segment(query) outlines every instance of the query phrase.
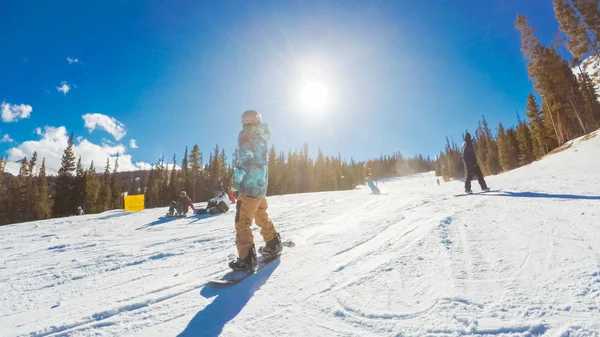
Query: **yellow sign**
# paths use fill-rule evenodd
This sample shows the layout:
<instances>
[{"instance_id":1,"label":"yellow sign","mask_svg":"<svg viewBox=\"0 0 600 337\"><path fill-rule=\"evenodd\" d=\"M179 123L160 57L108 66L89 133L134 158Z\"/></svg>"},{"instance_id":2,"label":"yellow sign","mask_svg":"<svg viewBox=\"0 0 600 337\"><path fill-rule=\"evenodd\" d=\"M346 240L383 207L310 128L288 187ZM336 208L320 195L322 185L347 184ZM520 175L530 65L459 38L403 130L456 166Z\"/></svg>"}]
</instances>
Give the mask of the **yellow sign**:
<instances>
[{"instance_id":1,"label":"yellow sign","mask_svg":"<svg viewBox=\"0 0 600 337\"><path fill-rule=\"evenodd\" d=\"M141 195L125 196L124 199L124 207L125 211L132 212L138 212L144 209L144 196L143 194Z\"/></svg>"}]
</instances>

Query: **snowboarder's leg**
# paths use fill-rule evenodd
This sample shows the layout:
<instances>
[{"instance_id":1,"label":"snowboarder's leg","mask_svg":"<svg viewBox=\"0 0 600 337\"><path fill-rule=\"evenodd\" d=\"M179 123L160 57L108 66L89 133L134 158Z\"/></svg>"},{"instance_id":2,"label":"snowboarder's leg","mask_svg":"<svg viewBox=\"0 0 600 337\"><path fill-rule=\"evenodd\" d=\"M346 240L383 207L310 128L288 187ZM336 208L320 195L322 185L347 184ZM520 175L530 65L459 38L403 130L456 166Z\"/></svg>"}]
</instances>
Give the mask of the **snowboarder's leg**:
<instances>
[{"instance_id":1,"label":"snowboarder's leg","mask_svg":"<svg viewBox=\"0 0 600 337\"><path fill-rule=\"evenodd\" d=\"M169 206L169 210L168 214L171 215L173 215L175 210L176 210L177 206L177 202L173 201L172 200L170 207Z\"/></svg>"},{"instance_id":2,"label":"snowboarder's leg","mask_svg":"<svg viewBox=\"0 0 600 337\"><path fill-rule=\"evenodd\" d=\"M256 213L256 221L257 225L261 228L261 234L265 242L267 242L273 239L276 233L274 225L268 215L267 211L268 207L268 203L266 198L262 198L260 202L259 206Z\"/></svg>"},{"instance_id":3,"label":"snowboarder's leg","mask_svg":"<svg viewBox=\"0 0 600 337\"><path fill-rule=\"evenodd\" d=\"M217 204L215 208L221 213L225 213L229 211L229 206L225 203L227 202L222 201Z\"/></svg>"},{"instance_id":4,"label":"snowboarder's leg","mask_svg":"<svg viewBox=\"0 0 600 337\"><path fill-rule=\"evenodd\" d=\"M249 196L240 196L237 202L237 208L235 221L236 235L236 244L238 252L238 256L240 260L244 260L254 243L254 239L251 228L254 217L257 210L260 205L261 199L248 197Z\"/></svg>"},{"instance_id":5,"label":"snowboarder's leg","mask_svg":"<svg viewBox=\"0 0 600 337\"><path fill-rule=\"evenodd\" d=\"M487 190L488 188L481 170L479 166L477 165L475 168L474 172L478 179L479 184L482 190Z\"/></svg>"},{"instance_id":6,"label":"snowboarder's leg","mask_svg":"<svg viewBox=\"0 0 600 337\"><path fill-rule=\"evenodd\" d=\"M276 231L274 225L268 215L267 211L268 207L268 203L266 198L263 198L258 209L256 213L256 222L259 227L261 227L261 234L265 242L265 245L262 250L262 254L274 257L281 255L282 248L281 240L279 235Z\"/></svg>"},{"instance_id":7,"label":"snowboarder's leg","mask_svg":"<svg viewBox=\"0 0 600 337\"><path fill-rule=\"evenodd\" d=\"M465 182L465 191L471 191L471 181L473 177L474 173L474 167L469 165L467 165L466 168L467 170L467 174Z\"/></svg>"}]
</instances>

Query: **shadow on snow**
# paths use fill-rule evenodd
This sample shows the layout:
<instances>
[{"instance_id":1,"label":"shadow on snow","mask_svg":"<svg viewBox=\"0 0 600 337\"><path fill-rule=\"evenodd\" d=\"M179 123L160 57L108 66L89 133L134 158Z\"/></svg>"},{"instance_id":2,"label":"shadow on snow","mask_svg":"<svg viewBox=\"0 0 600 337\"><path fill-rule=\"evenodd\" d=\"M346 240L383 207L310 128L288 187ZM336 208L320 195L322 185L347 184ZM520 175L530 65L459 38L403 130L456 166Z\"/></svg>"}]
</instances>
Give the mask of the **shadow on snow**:
<instances>
[{"instance_id":1,"label":"shadow on snow","mask_svg":"<svg viewBox=\"0 0 600 337\"><path fill-rule=\"evenodd\" d=\"M152 222L142 226L136 229L137 230L145 229L146 228L155 226L163 224L176 220L180 219L182 218L172 217L161 217L156 220Z\"/></svg>"},{"instance_id":2,"label":"shadow on snow","mask_svg":"<svg viewBox=\"0 0 600 337\"><path fill-rule=\"evenodd\" d=\"M109 212L111 213L97 218L99 220L105 220L113 218L115 218L128 215L132 213L129 212L121 211L118 211L114 212Z\"/></svg>"},{"instance_id":3,"label":"shadow on snow","mask_svg":"<svg viewBox=\"0 0 600 337\"><path fill-rule=\"evenodd\" d=\"M181 332L177 337L212 337L220 335L225 325L237 316L253 296L255 292L263 286L280 263L280 260L274 260L255 274L248 277L236 285L224 286L208 285L201 289L201 295L206 298L217 296L213 301L195 315L183 332Z\"/></svg>"},{"instance_id":4,"label":"shadow on snow","mask_svg":"<svg viewBox=\"0 0 600 337\"><path fill-rule=\"evenodd\" d=\"M501 196L531 198L539 198L562 199L585 200L600 200L600 196L586 195L557 194L544 193L534 192L511 192L506 191L496 194L481 194L487 196Z\"/></svg>"}]
</instances>

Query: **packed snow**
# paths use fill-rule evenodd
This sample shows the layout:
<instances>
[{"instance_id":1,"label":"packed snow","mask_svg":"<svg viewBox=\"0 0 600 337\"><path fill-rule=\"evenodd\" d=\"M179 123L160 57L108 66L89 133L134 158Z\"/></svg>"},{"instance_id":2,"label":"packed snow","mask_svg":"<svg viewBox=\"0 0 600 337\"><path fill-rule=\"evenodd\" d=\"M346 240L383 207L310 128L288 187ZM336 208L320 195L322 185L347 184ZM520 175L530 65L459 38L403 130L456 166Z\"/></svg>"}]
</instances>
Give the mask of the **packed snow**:
<instances>
[{"instance_id":1,"label":"packed snow","mask_svg":"<svg viewBox=\"0 0 600 337\"><path fill-rule=\"evenodd\" d=\"M486 178L493 192L464 197L462 181L443 183L439 187L432 173L379 182L382 195L372 195L365 187L351 191L289 195L269 198L271 216L283 238L295 240L296 248L286 248L282 257L240 283L229 287L216 287L205 283L227 271L227 260L235 255L234 210L221 216L191 216L180 219L164 218L165 208L132 213L117 211L0 227L0 336L435 336L599 336L600 321L600 137L588 136L537 162L505 174ZM264 244L257 228L253 228L258 245Z\"/></svg>"}]
</instances>

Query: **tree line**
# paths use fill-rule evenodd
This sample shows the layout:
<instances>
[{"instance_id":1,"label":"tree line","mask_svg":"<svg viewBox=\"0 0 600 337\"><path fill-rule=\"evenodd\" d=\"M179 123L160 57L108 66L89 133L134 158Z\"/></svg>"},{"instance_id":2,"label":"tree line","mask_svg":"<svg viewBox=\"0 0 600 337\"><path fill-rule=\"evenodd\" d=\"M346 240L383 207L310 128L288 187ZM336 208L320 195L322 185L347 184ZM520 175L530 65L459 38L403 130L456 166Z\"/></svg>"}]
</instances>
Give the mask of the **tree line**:
<instances>
[{"instance_id":1,"label":"tree line","mask_svg":"<svg viewBox=\"0 0 600 337\"><path fill-rule=\"evenodd\" d=\"M493 135L484 117L475 132L474 145L480 166L485 175L495 174L526 165L540 158L569 141L597 129L600 125L600 103L598 99L596 87L597 83L581 67L583 59L600 62L600 13L598 0L572 0L572 4L564 0L554 0L554 10L562 35L558 35L553 45L546 46L541 44L535 33L535 28L529 24L526 16L520 15L516 18L515 27L521 34L521 49L526 60L529 77L533 80L534 88L541 99L541 108L535 95L528 94L526 110L527 121L519 120L517 126L506 128L501 122ZM449 179L464 177L464 166L462 162L461 148L453 141L447 139L444 151L440 152L435 164L436 175ZM572 54L570 60L563 59L557 51L562 45ZM578 69L577 76L571 69Z\"/></svg>"},{"instance_id":2,"label":"tree line","mask_svg":"<svg viewBox=\"0 0 600 337\"><path fill-rule=\"evenodd\" d=\"M217 145L210 153L206 164L198 144L189 152L187 146L179 163L175 154L168 164L163 156L154 163L150 170L119 172L119 156L107 159L103 173L97 173L94 161L85 168L80 157L77 161L73 148L73 135L70 135L68 145L63 153L58 176L47 176L45 158L38 167L38 155L34 152L31 158L23 157L18 175L9 179L3 179L5 162L0 159L0 225L74 215L78 207L82 207L86 214L97 213L112 209L123 209L123 195L145 194L145 208L168 206L171 201L178 199L180 191L185 190L194 202L205 201L213 197L214 187L218 181L222 179L225 189L229 190L234 166L237 160L236 151L229 162L224 150ZM365 182L365 161L345 160L340 156L325 156L319 148L316 158L309 156L308 143L301 150L277 151L273 144L268 154L269 176L268 195L277 195L310 192L349 190ZM404 158L400 152L368 161L368 166L372 168L376 179L430 171L433 167L433 161L422 157Z\"/></svg>"}]
</instances>

